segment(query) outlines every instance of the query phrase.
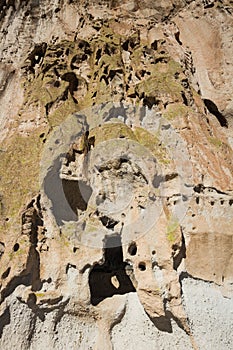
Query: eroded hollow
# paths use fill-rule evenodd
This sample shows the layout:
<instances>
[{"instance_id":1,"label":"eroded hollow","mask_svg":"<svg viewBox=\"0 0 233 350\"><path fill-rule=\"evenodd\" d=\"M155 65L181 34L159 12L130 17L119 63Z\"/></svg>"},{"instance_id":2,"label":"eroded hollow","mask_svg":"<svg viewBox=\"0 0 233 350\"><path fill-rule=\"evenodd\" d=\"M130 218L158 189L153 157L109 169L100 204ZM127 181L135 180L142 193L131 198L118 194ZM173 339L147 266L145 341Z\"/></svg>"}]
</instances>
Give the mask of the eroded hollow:
<instances>
[{"instance_id":1,"label":"eroded hollow","mask_svg":"<svg viewBox=\"0 0 233 350\"><path fill-rule=\"evenodd\" d=\"M138 265L139 270L141 271L145 271L146 270L146 266L145 262L140 262Z\"/></svg>"},{"instance_id":2,"label":"eroded hollow","mask_svg":"<svg viewBox=\"0 0 233 350\"><path fill-rule=\"evenodd\" d=\"M135 242L133 242L129 245L128 250L128 251L131 256L135 256L137 252L137 246Z\"/></svg>"},{"instance_id":3,"label":"eroded hollow","mask_svg":"<svg viewBox=\"0 0 233 350\"><path fill-rule=\"evenodd\" d=\"M106 298L111 297L116 294L125 294L131 292L135 292L135 289L129 277L126 273L126 268L129 267L127 263L123 261L123 256L121 239L120 235L114 235L106 238L105 242L104 255L104 263L95 265L90 273L89 278L89 284L91 296L91 304L95 306L99 303ZM112 283L113 279L117 280L117 283L114 284Z\"/></svg>"},{"instance_id":4,"label":"eroded hollow","mask_svg":"<svg viewBox=\"0 0 233 350\"><path fill-rule=\"evenodd\" d=\"M87 205L90 197L92 193L92 191L91 187L86 184L82 181L69 180L63 179L62 184L65 196L73 212L76 213L78 209L82 211L84 211L87 209Z\"/></svg>"},{"instance_id":5,"label":"eroded hollow","mask_svg":"<svg viewBox=\"0 0 233 350\"><path fill-rule=\"evenodd\" d=\"M20 244L16 243L13 248L13 251L16 252L19 250L19 245Z\"/></svg>"}]
</instances>

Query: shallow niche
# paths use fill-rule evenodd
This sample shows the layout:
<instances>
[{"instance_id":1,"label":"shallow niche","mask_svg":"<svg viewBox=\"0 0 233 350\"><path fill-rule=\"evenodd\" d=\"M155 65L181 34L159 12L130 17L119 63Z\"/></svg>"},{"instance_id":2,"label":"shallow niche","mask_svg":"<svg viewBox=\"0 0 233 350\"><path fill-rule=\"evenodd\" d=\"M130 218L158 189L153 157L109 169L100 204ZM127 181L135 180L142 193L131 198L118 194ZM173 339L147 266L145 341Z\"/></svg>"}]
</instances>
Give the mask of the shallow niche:
<instances>
[{"instance_id":1,"label":"shallow niche","mask_svg":"<svg viewBox=\"0 0 233 350\"><path fill-rule=\"evenodd\" d=\"M129 276L128 276L126 272L126 268L129 267L127 263L123 261L123 256L121 239L120 235L114 235L105 239L104 252L104 263L95 265L90 273L89 278L89 284L91 296L91 304L95 306L96 305L106 298L111 297L117 294L124 294L136 291Z\"/></svg>"}]
</instances>

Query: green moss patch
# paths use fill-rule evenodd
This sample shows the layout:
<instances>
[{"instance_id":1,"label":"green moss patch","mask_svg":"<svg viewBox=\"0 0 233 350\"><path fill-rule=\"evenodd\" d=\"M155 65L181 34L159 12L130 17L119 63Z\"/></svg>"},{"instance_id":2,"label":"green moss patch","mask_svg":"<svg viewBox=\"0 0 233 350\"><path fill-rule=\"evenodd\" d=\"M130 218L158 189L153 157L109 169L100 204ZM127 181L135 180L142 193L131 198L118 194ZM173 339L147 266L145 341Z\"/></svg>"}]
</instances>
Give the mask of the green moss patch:
<instances>
[{"instance_id":1,"label":"green moss patch","mask_svg":"<svg viewBox=\"0 0 233 350\"><path fill-rule=\"evenodd\" d=\"M107 123L102 126L92 129L90 133L90 136L95 136L95 144L101 143L101 142L116 138L125 138L133 140L137 140L131 128L130 128L126 125L123 123Z\"/></svg>"},{"instance_id":2,"label":"green moss patch","mask_svg":"<svg viewBox=\"0 0 233 350\"><path fill-rule=\"evenodd\" d=\"M148 148L159 162L164 164L168 164L170 161L167 154L166 149L161 143L157 136L152 134L143 128L137 126L134 130L134 134L136 137L138 142L145 147Z\"/></svg>"},{"instance_id":3,"label":"green moss patch","mask_svg":"<svg viewBox=\"0 0 233 350\"><path fill-rule=\"evenodd\" d=\"M190 111L190 108L181 103L174 103L168 105L166 110L163 113L163 115L166 119L171 120L179 118L183 118L183 117L187 116Z\"/></svg>"}]
</instances>

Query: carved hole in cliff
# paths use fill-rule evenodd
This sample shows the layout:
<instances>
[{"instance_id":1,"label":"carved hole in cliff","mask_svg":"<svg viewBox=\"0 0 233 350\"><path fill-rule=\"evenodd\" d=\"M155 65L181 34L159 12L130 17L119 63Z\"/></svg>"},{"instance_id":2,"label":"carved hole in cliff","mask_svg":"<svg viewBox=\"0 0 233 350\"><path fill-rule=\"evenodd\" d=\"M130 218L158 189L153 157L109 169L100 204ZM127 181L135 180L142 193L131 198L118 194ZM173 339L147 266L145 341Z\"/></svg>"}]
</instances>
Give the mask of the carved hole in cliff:
<instances>
[{"instance_id":1,"label":"carved hole in cliff","mask_svg":"<svg viewBox=\"0 0 233 350\"><path fill-rule=\"evenodd\" d=\"M109 229L110 229L114 230L114 227L120 222L115 220L111 218L110 218L107 216L103 216L99 218L101 219L100 220L103 225L104 226Z\"/></svg>"},{"instance_id":2,"label":"carved hole in cliff","mask_svg":"<svg viewBox=\"0 0 233 350\"><path fill-rule=\"evenodd\" d=\"M104 75L103 74L100 78L100 83L103 79L106 85L110 85L109 84L107 77Z\"/></svg>"},{"instance_id":3,"label":"carved hole in cliff","mask_svg":"<svg viewBox=\"0 0 233 350\"><path fill-rule=\"evenodd\" d=\"M221 113L218 109L218 108L214 102L208 99L203 99L204 103L209 112L215 116L219 122L222 127L228 127L228 123L226 119Z\"/></svg>"},{"instance_id":4,"label":"carved hole in cliff","mask_svg":"<svg viewBox=\"0 0 233 350\"><path fill-rule=\"evenodd\" d=\"M196 197L196 204L199 204L199 197Z\"/></svg>"},{"instance_id":5,"label":"carved hole in cliff","mask_svg":"<svg viewBox=\"0 0 233 350\"><path fill-rule=\"evenodd\" d=\"M230 206L233 205L233 200L231 200L233 199L229 200L229 204Z\"/></svg>"},{"instance_id":6,"label":"carved hole in cliff","mask_svg":"<svg viewBox=\"0 0 233 350\"><path fill-rule=\"evenodd\" d=\"M137 252L137 246L135 242L133 242L129 245L128 250L128 251L131 256L135 256Z\"/></svg>"},{"instance_id":7,"label":"carved hole in cliff","mask_svg":"<svg viewBox=\"0 0 233 350\"><path fill-rule=\"evenodd\" d=\"M204 0L203 3L205 9L208 8L214 7L214 1L212 1Z\"/></svg>"},{"instance_id":8,"label":"carved hole in cliff","mask_svg":"<svg viewBox=\"0 0 233 350\"><path fill-rule=\"evenodd\" d=\"M96 264L91 271L89 277L89 284L91 296L91 304L95 306L105 299L117 294L124 294L136 291L129 277L126 273L126 267L129 265L123 261L123 256L121 239L120 235L115 235L110 237L106 237L104 245L104 264ZM114 278L118 281L117 284L117 288L112 282L112 278Z\"/></svg>"},{"instance_id":9,"label":"carved hole in cliff","mask_svg":"<svg viewBox=\"0 0 233 350\"><path fill-rule=\"evenodd\" d=\"M220 203L222 206L224 204L224 200L221 200Z\"/></svg>"},{"instance_id":10,"label":"carved hole in cliff","mask_svg":"<svg viewBox=\"0 0 233 350\"><path fill-rule=\"evenodd\" d=\"M150 110L153 106L154 105L156 105L160 102L153 96L146 96L143 100L143 106L147 106Z\"/></svg>"},{"instance_id":11,"label":"carved hole in cliff","mask_svg":"<svg viewBox=\"0 0 233 350\"><path fill-rule=\"evenodd\" d=\"M13 248L14 253L15 252L18 251L20 246L18 245L20 244L16 243Z\"/></svg>"},{"instance_id":12,"label":"carved hole in cliff","mask_svg":"<svg viewBox=\"0 0 233 350\"><path fill-rule=\"evenodd\" d=\"M163 56L155 58L155 62L154 60L155 64L156 64L160 62L163 63L168 63L168 58Z\"/></svg>"},{"instance_id":13,"label":"carved hole in cliff","mask_svg":"<svg viewBox=\"0 0 233 350\"><path fill-rule=\"evenodd\" d=\"M214 206L215 202L213 201L210 202L211 206Z\"/></svg>"},{"instance_id":14,"label":"carved hole in cliff","mask_svg":"<svg viewBox=\"0 0 233 350\"><path fill-rule=\"evenodd\" d=\"M180 32L179 31L175 33L175 38L177 42L181 45L182 45L182 43L180 39Z\"/></svg>"},{"instance_id":15,"label":"carved hole in cliff","mask_svg":"<svg viewBox=\"0 0 233 350\"><path fill-rule=\"evenodd\" d=\"M73 95L75 91L77 91L79 83L79 82L75 74L76 73L70 72L66 73L60 78L63 80L69 82L69 86L68 89L70 92L73 98L74 102L78 102L77 101L74 97Z\"/></svg>"},{"instance_id":16,"label":"carved hole in cliff","mask_svg":"<svg viewBox=\"0 0 233 350\"><path fill-rule=\"evenodd\" d=\"M189 84L188 79L183 79L181 80L181 84L186 90L189 86Z\"/></svg>"},{"instance_id":17,"label":"carved hole in cliff","mask_svg":"<svg viewBox=\"0 0 233 350\"><path fill-rule=\"evenodd\" d=\"M129 49L133 49L137 46L138 42L137 38L129 38L129 39L125 41L122 45L122 47L125 51L129 51Z\"/></svg>"},{"instance_id":18,"label":"carved hole in cliff","mask_svg":"<svg viewBox=\"0 0 233 350\"><path fill-rule=\"evenodd\" d=\"M101 49L98 49L96 53L96 61L98 62L99 61L101 57L102 51Z\"/></svg>"},{"instance_id":19,"label":"carved hole in cliff","mask_svg":"<svg viewBox=\"0 0 233 350\"><path fill-rule=\"evenodd\" d=\"M110 80L113 80L114 77L118 74L118 75L123 73L124 72L120 69L116 69L118 70L110 70L109 73L108 78L110 78Z\"/></svg>"},{"instance_id":20,"label":"carved hole in cliff","mask_svg":"<svg viewBox=\"0 0 233 350\"><path fill-rule=\"evenodd\" d=\"M184 92L182 90L181 94L183 101L183 102L187 107L188 105L188 100Z\"/></svg>"},{"instance_id":21,"label":"carved hole in cliff","mask_svg":"<svg viewBox=\"0 0 233 350\"><path fill-rule=\"evenodd\" d=\"M6 279L8 277L11 270L11 267L8 267L3 273L1 277L2 279Z\"/></svg>"},{"instance_id":22,"label":"carved hole in cliff","mask_svg":"<svg viewBox=\"0 0 233 350\"><path fill-rule=\"evenodd\" d=\"M152 250L152 255L155 255L156 253L156 251L154 250Z\"/></svg>"},{"instance_id":23,"label":"carved hole in cliff","mask_svg":"<svg viewBox=\"0 0 233 350\"><path fill-rule=\"evenodd\" d=\"M92 191L91 187L86 184L85 182L72 180L62 179L62 184L64 193L70 207L75 214L77 214L77 210L85 211L87 208L88 202L92 193Z\"/></svg>"},{"instance_id":24,"label":"carved hole in cliff","mask_svg":"<svg viewBox=\"0 0 233 350\"><path fill-rule=\"evenodd\" d=\"M41 58L43 58L45 54L47 46L47 44L43 42L42 44L37 44L33 50L29 55L28 58L31 62L31 67L33 67L40 62Z\"/></svg>"},{"instance_id":25,"label":"carved hole in cliff","mask_svg":"<svg viewBox=\"0 0 233 350\"><path fill-rule=\"evenodd\" d=\"M146 270L146 266L145 262L140 262L138 265L139 270L141 271L145 271Z\"/></svg>"},{"instance_id":26,"label":"carved hole in cliff","mask_svg":"<svg viewBox=\"0 0 233 350\"><path fill-rule=\"evenodd\" d=\"M152 44L151 42L151 47L153 50L157 50L158 48L158 42L156 39Z\"/></svg>"},{"instance_id":27,"label":"carved hole in cliff","mask_svg":"<svg viewBox=\"0 0 233 350\"><path fill-rule=\"evenodd\" d=\"M60 87L60 83L59 80L56 80L53 85L55 85L53 86L57 88Z\"/></svg>"}]
</instances>

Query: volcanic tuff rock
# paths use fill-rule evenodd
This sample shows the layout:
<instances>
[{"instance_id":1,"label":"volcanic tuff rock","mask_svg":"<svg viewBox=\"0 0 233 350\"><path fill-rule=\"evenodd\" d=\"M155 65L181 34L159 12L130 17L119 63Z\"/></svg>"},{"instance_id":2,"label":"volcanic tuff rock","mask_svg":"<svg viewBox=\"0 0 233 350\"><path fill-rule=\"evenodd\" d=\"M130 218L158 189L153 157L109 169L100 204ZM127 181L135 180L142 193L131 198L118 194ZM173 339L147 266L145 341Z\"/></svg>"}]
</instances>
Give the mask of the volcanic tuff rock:
<instances>
[{"instance_id":1,"label":"volcanic tuff rock","mask_svg":"<svg viewBox=\"0 0 233 350\"><path fill-rule=\"evenodd\" d=\"M2 348L7 349L125 349L231 349L233 345L232 324L233 288L233 139L232 64L233 12L232 1L188 0L165 1L135 0L67 1L0 1L1 32L0 80L1 198L0 244L1 274L0 334Z\"/></svg>"}]
</instances>

